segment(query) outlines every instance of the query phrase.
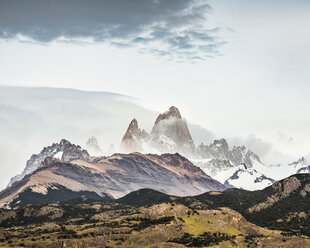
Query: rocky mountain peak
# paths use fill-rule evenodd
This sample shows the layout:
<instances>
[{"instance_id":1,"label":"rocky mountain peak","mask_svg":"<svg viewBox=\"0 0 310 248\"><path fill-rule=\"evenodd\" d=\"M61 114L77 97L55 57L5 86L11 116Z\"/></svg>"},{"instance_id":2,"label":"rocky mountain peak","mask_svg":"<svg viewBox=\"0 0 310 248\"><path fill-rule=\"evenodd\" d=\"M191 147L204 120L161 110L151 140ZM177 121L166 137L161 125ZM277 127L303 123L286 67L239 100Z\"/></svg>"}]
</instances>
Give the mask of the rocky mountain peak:
<instances>
[{"instance_id":1,"label":"rocky mountain peak","mask_svg":"<svg viewBox=\"0 0 310 248\"><path fill-rule=\"evenodd\" d=\"M135 152L149 152L170 153L174 153L178 152L184 155L189 157L193 157L196 151L194 143L190 133L185 119L182 119L180 112L176 107L172 106L169 110L164 113L160 114L157 118L155 122L150 135L145 131L139 128L137 120L133 119L130 123L121 143L121 151L126 153ZM144 151L145 148L148 151Z\"/></svg>"},{"instance_id":2,"label":"rocky mountain peak","mask_svg":"<svg viewBox=\"0 0 310 248\"><path fill-rule=\"evenodd\" d=\"M289 166L300 167L305 167L309 165L310 165L310 163L303 157L301 158L297 161L293 162L294 163L289 164Z\"/></svg>"},{"instance_id":3,"label":"rocky mountain peak","mask_svg":"<svg viewBox=\"0 0 310 248\"><path fill-rule=\"evenodd\" d=\"M225 150L229 150L229 147L227 142L226 139L223 138L219 140L214 140L213 144L212 145L213 147L217 147L221 148Z\"/></svg>"},{"instance_id":4,"label":"rocky mountain peak","mask_svg":"<svg viewBox=\"0 0 310 248\"><path fill-rule=\"evenodd\" d=\"M157 118L155 122L155 125L159 123L160 121L164 120L168 120L172 118L178 119L182 119L182 117L179 111L175 106L171 106L168 111L167 111L164 113L160 114Z\"/></svg>"},{"instance_id":5,"label":"rocky mountain peak","mask_svg":"<svg viewBox=\"0 0 310 248\"><path fill-rule=\"evenodd\" d=\"M124 152L128 153L133 152L141 152L143 151L142 142L149 137L148 133L144 130L139 129L138 123L136 119L133 119L130 123L124 136L123 137L120 148L121 151Z\"/></svg>"},{"instance_id":6,"label":"rocky mountain peak","mask_svg":"<svg viewBox=\"0 0 310 248\"><path fill-rule=\"evenodd\" d=\"M138 136L140 130L139 129L137 120L134 118L130 123L124 137L134 136Z\"/></svg>"},{"instance_id":7,"label":"rocky mountain peak","mask_svg":"<svg viewBox=\"0 0 310 248\"><path fill-rule=\"evenodd\" d=\"M186 120L181 118L182 117L179 111L176 107L172 106L167 112L160 114L157 118L153 127L150 135L151 139L151 145L156 148L160 152L165 152L174 153L178 152L186 156L193 157L195 150L195 146L187 125Z\"/></svg>"},{"instance_id":8,"label":"rocky mountain peak","mask_svg":"<svg viewBox=\"0 0 310 248\"><path fill-rule=\"evenodd\" d=\"M253 167L253 164L257 163L261 163L259 156L254 153L245 146L234 146L233 149L230 149L227 140L223 139L216 140L212 143L210 145L206 145L202 144L197 148L197 152L201 159L212 159L206 163L210 164L210 168L212 168L212 173L213 175L220 171L224 169L229 169L230 165L237 166L241 164L245 165L249 168ZM206 164L203 166L207 168ZM224 161L230 161L228 163Z\"/></svg>"},{"instance_id":9,"label":"rocky mountain peak","mask_svg":"<svg viewBox=\"0 0 310 248\"><path fill-rule=\"evenodd\" d=\"M11 179L9 185L11 185L16 181L21 180L25 175L29 174L35 170L40 166L41 162L45 160L46 157L52 157L57 159L62 160L65 162L70 162L77 159L88 160L90 156L87 151L83 149L78 145L71 144L71 142L65 139L63 139L58 143L54 143L50 146L44 147L41 152L37 154L33 154L30 159L26 162L26 166L22 173L12 178Z\"/></svg>"},{"instance_id":10,"label":"rocky mountain peak","mask_svg":"<svg viewBox=\"0 0 310 248\"><path fill-rule=\"evenodd\" d=\"M66 140L67 139L63 139L59 142L59 146L63 147L68 146L72 145L71 144L70 141ZM56 143L55 145L57 145Z\"/></svg>"}]
</instances>

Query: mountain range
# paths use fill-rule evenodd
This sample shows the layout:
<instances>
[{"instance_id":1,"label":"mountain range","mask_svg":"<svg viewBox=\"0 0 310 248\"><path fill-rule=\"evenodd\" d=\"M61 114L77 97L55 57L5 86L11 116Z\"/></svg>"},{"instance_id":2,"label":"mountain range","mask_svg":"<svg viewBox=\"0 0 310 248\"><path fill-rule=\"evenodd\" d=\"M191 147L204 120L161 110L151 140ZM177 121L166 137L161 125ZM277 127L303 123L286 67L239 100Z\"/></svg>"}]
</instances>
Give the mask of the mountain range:
<instances>
[{"instance_id":1,"label":"mountain range","mask_svg":"<svg viewBox=\"0 0 310 248\"><path fill-rule=\"evenodd\" d=\"M155 154L166 153L178 153L189 158L192 163L200 168L208 175L229 188L232 187L243 189L252 190L262 189L274 183L275 181L296 173L307 173L309 164L304 158L287 166L278 167L272 166L267 166L262 163L259 156L244 146L234 146L231 150L225 139L216 140L212 143L208 145L201 144L196 148L185 119L183 119L178 109L172 106L168 111L158 116L149 135L144 129L140 130L137 119L133 119L130 123L121 142L120 150L126 153L135 153L135 156L147 156L140 153L151 152ZM83 161L86 163L92 162L104 154L96 138L92 136L86 143L87 151L79 146L75 145L64 139L59 142L43 148L40 153L32 155L26 164L24 171L11 179L9 186L15 182L34 172L47 157L54 158L66 163L77 160ZM276 178L280 174L276 171L286 171L286 175ZM175 194L182 195L182 192L174 191ZM100 156L97 158L91 156L88 151L93 155ZM157 189L167 193L164 187L161 189ZM121 194L129 192L120 190ZM80 190L88 188L81 187ZM199 190L195 193L201 193ZM207 187L206 190L212 189ZM190 192L192 195L195 191Z\"/></svg>"},{"instance_id":2,"label":"mountain range","mask_svg":"<svg viewBox=\"0 0 310 248\"><path fill-rule=\"evenodd\" d=\"M159 114L150 133L144 130L139 128L137 119L133 119L129 125L122 140L120 149L124 152L135 152L170 153L178 152L191 160L195 165L200 167L207 174L229 187L234 187L242 189L253 190L262 189L273 184L277 180L279 180L296 173L300 169L306 172L306 167L310 165L304 158L287 166L282 166L281 169L265 165L258 155L244 146L234 146L231 150L225 138L214 140L211 144L207 145L202 143L196 147L192 138L186 121L182 116L176 107L172 106L165 113Z\"/></svg>"},{"instance_id":3,"label":"mountain range","mask_svg":"<svg viewBox=\"0 0 310 248\"><path fill-rule=\"evenodd\" d=\"M65 143L69 146L63 152L61 159L50 156L46 157L41 163L39 167L19 181L14 182L11 186L0 192L0 207L11 208L35 202L40 202L44 198L44 202L53 202L64 198L68 199L77 197L77 191L81 195L91 195L96 198L119 198L132 191L144 188L151 188L169 194L181 196L195 195L208 191L223 191L226 187L203 172L200 168L195 166L186 158L178 154L161 154L163 155L134 153L128 154L115 154L109 157L84 157L79 147L71 144L67 141L62 140L58 145Z\"/></svg>"},{"instance_id":4,"label":"mountain range","mask_svg":"<svg viewBox=\"0 0 310 248\"><path fill-rule=\"evenodd\" d=\"M150 247L155 248L180 247L310 247L310 222L310 165L304 157L288 165L268 166L263 163L258 155L244 146L235 146L231 148L225 139L215 140L208 145L202 143L196 146L186 121L177 108L172 106L164 113L158 115L150 133L139 127L137 119L131 121L121 141L120 150L124 153L115 153L106 157L96 138L92 137L86 141L86 149L65 139L44 148L38 153L31 156L21 174L12 178L7 188L0 192L0 247ZM111 145L109 153L115 149Z\"/></svg>"}]
</instances>

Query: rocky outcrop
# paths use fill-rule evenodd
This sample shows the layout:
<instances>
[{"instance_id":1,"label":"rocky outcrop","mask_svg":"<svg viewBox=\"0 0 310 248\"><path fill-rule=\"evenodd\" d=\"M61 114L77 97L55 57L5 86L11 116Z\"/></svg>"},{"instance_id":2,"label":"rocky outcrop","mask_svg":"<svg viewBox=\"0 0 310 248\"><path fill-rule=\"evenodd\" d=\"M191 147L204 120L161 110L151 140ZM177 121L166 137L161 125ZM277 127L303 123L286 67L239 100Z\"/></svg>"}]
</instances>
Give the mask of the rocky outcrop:
<instances>
[{"instance_id":1,"label":"rocky outcrop","mask_svg":"<svg viewBox=\"0 0 310 248\"><path fill-rule=\"evenodd\" d=\"M30 159L26 162L26 166L22 173L14 177L10 180L9 186L13 184L14 182L22 179L28 174L29 174L35 170L39 167L42 161L47 157L51 157L62 160L65 162L69 162L76 159L82 159L86 160L90 157L87 151L83 149L78 145L71 144L68 140L62 139L59 143L55 143L50 146L44 147L42 151L38 154L33 154Z\"/></svg>"}]
</instances>

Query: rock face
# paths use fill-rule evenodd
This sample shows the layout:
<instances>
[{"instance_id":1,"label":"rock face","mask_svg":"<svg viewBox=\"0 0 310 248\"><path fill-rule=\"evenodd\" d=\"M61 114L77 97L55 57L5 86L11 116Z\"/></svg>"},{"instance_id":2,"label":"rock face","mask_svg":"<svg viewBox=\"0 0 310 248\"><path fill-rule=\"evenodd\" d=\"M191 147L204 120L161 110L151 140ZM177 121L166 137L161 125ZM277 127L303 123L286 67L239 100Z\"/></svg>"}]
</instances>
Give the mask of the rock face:
<instances>
[{"instance_id":1,"label":"rock face","mask_svg":"<svg viewBox=\"0 0 310 248\"><path fill-rule=\"evenodd\" d=\"M182 118L182 117L179 111L176 107L171 106L168 111L164 113L159 115L156 120L150 135L151 139L151 143L155 148L161 152L179 152L189 157L193 157L195 153L195 146L187 125L186 120Z\"/></svg>"},{"instance_id":2,"label":"rock face","mask_svg":"<svg viewBox=\"0 0 310 248\"><path fill-rule=\"evenodd\" d=\"M78 145L71 144L68 140L62 139L59 143L55 143L50 146L44 147L42 151L38 154L33 154L30 159L26 162L26 166L22 173L14 177L10 180L9 186L13 184L16 181L20 180L38 168L43 160L47 157L51 157L62 160L65 162L69 162L76 159L82 159L87 160L89 157L88 151L84 150Z\"/></svg>"},{"instance_id":3,"label":"rock face","mask_svg":"<svg viewBox=\"0 0 310 248\"><path fill-rule=\"evenodd\" d=\"M110 197L117 198L138 189L145 188L154 189L168 194L182 196L196 195L208 191L220 191L226 189L225 186L210 177L184 157L178 154L165 154L159 155L149 154L145 155L138 153L132 153L130 154L115 154L110 157L95 157L87 161L81 160L76 160L69 162L62 161L51 157L47 157L38 169L33 172L0 193L0 206L13 207L22 204L21 199L29 199L29 197L24 197L23 192L30 193L43 194L46 199L52 198L54 201L57 194L57 188L62 188L62 192L66 194L69 192L92 192L101 197Z\"/></svg>"},{"instance_id":4,"label":"rock face","mask_svg":"<svg viewBox=\"0 0 310 248\"><path fill-rule=\"evenodd\" d=\"M135 152L142 152L143 150L143 143L148 137L148 133L144 130L140 130L138 126L138 123L136 119L133 119L129 125L129 126L122 140L120 149L121 151L126 153Z\"/></svg>"},{"instance_id":5,"label":"rock face","mask_svg":"<svg viewBox=\"0 0 310 248\"><path fill-rule=\"evenodd\" d=\"M103 152L96 138L95 137L91 137L91 139L90 137L86 143L86 148L89 153L94 156L98 156L103 155Z\"/></svg>"}]
</instances>

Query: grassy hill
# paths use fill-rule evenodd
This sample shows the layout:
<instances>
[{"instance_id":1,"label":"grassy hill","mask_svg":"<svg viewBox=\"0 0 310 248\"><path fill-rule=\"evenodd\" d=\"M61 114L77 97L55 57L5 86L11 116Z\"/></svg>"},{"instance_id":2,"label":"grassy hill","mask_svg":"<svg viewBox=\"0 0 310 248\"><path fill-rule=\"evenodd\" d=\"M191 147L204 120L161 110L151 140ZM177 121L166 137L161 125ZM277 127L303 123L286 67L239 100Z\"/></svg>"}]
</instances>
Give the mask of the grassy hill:
<instances>
[{"instance_id":1,"label":"grassy hill","mask_svg":"<svg viewBox=\"0 0 310 248\"><path fill-rule=\"evenodd\" d=\"M171 196L149 189L144 189L133 192L117 200L88 200L84 198L73 199L64 203L53 203L37 205L29 205L13 210L0 210L0 247L135 247L163 248L174 247L293 247L310 247L309 231L310 189L310 175L295 175L276 183L263 190L250 192L241 190L228 190L224 192L210 192L192 197L179 197Z\"/></svg>"}]
</instances>

